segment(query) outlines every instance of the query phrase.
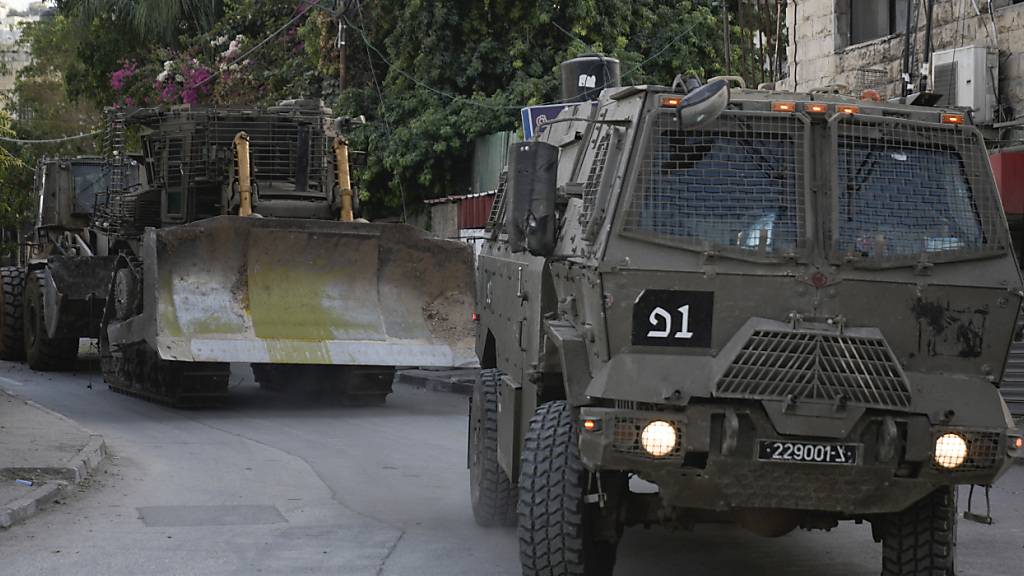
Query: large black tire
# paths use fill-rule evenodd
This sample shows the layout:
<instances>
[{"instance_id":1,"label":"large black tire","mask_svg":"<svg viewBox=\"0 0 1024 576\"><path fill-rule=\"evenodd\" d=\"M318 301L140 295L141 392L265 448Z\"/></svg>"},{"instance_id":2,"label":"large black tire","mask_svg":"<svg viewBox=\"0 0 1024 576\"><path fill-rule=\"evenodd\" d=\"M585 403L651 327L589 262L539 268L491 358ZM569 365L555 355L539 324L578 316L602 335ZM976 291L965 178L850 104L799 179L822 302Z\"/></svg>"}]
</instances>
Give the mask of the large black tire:
<instances>
[{"instance_id":1,"label":"large black tire","mask_svg":"<svg viewBox=\"0 0 1024 576\"><path fill-rule=\"evenodd\" d=\"M68 337L50 338L46 332L44 316L44 302L45 280L42 272L34 272L28 276L25 287L24 302L24 347L29 367L37 371L63 371L73 369L77 359L79 343L79 337Z\"/></svg>"},{"instance_id":2,"label":"large black tire","mask_svg":"<svg viewBox=\"0 0 1024 576\"><path fill-rule=\"evenodd\" d=\"M882 576L955 576L957 501L955 487L943 487L930 494L903 512L892 515L884 521L882 569Z\"/></svg>"},{"instance_id":3,"label":"large black tire","mask_svg":"<svg viewBox=\"0 0 1024 576\"><path fill-rule=\"evenodd\" d=\"M0 268L0 280L2 280L2 309L0 309L0 359L5 360L15 361L24 359L25 355L23 336L23 316L22 305L26 271L19 267L10 266Z\"/></svg>"},{"instance_id":4,"label":"large black tire","mask_svg":"<svg viewBox=\"0 0 1024 576\"><path fill-rule=\"evenodd\" d=\"M469 456L471 499L475 521L481 526L487 527L500 526L513 526L517 523L516 512L517 489L500 465L497 456L498 434L498 391L500 372L496 370L482 370L474 387L471 410Z\"/></svg>"},{"instance_id":5,"label":"large black tire","mask_svg":"<svg viewBox=\"0 0 1024 576\"><path fill-rule=\"evenodd\" d=\"M599 506L585 502L589 474L581 463L572 409L565 401L553 401L540 406L532 418L522 451L518 506L520 557L524 576L608 576L612 574L616 557L617 541L598 541L595 529Z\"/></svg>"}]
</instances>

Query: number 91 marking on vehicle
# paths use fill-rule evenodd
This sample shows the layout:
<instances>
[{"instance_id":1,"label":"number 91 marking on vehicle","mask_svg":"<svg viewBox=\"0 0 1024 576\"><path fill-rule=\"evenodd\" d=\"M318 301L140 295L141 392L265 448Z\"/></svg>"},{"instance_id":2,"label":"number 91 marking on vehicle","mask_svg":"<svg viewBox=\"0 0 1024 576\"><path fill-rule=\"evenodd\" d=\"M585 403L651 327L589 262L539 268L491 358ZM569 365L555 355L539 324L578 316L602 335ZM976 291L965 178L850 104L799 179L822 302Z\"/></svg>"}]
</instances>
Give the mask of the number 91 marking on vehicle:
<instances>
[{"instance_id":1,"label":"number 91 marking on vehicle","mask_svg":"<svg viewBox=\"0 0 1024 576\"><path fill-rule=\"evenodd\" d=\"M633 311L632 341L633 345L706 348L711 346L714 292L693 291L646 290L636 300Z\"/></svg>"}]
</instances>

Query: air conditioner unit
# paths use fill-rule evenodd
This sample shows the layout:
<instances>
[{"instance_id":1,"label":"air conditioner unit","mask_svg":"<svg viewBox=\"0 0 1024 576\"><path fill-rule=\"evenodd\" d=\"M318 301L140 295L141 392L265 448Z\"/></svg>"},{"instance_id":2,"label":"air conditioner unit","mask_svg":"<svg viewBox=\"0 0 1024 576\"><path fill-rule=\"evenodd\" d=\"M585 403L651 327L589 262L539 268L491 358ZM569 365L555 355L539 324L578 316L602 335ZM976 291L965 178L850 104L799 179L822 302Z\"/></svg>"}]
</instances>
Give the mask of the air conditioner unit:
<instances>
[{"instance_id":1,"label":"air conditioner unit","mask_svg":"<svg viewBox=\"0 0 1024 576\"><path fill-rule=\"evenodd\" d=\"M979 124L992 123L996 109L996 84L998 80L998 50L982 46L967 46L959 48L934 52L931 58L931 90L942 95L936 106L956 106L973 108L975 122Z\"/></svg>"}]
</instances>

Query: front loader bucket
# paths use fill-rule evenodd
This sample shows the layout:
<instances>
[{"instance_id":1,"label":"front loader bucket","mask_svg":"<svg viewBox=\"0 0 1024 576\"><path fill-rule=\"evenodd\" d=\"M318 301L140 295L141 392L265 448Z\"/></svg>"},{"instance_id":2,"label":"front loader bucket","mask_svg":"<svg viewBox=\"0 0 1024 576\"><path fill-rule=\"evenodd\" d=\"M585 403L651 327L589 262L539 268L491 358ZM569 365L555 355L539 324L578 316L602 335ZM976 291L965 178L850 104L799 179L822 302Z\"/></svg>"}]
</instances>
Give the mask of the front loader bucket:
<instances>
[{"instance_id":1,"label":"front loader bucket","mask_svg":"<svg viewBox=\"0 0 1024 576\"><path fill-rule=\"evenodd\" d=\"M473 366L476 362L473 346L473 265L471 247L458 242L433 239L408 225L221 216L178 227L147 231L144 240L144 311L154 311L153 329L144 337L166 361L385 366Z\"/></svg>"}]
</instances>

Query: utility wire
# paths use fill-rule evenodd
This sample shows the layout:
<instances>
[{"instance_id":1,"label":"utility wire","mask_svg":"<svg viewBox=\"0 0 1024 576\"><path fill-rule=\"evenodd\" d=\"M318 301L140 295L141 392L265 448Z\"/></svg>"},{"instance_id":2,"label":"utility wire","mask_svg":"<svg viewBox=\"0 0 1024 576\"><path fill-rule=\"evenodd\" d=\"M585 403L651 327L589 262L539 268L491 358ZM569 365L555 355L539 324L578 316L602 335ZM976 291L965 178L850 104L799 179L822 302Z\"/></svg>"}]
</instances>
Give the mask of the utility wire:
<instances>
[{"instance_id":1,"label":"utility wire","mask_svg":"<svg viewBox=\"0 0 1024 576\"><path fill-rule=\"evenodd\" d=\"M103 130L97 130L95 131L71 136L49 139L39 139L33 140L13 138L2 136L0 136L0 141L9 143L30 145L33 144L51 144L60 143L91 137L100 134Z\"/></svg>"},{"instance_id":2,"label":"utility wire","mask_svg":"<svg viewBox=\"0 0 1024 576\"><path fill-rule=\"evenodd\" d=\"M519 110L524 106L516 105L497 105L487 104L468 97L449 93L434 87L420 80L411 74L393 64L382 51L369 42L364 29L354 23L346 17L342 16L347 24L359 32L368 48L374 52L388 67L422 88L439 96L455 101L462 100L471 105L490 110L502 111L507 110ZM659 57L695 28L698 23L694 22L655 53L621 75L624 77L633 74L654 60ZM537 104L536 106L556 105L568 103L569 99L561 99Z\"/></svg>"},{"instance_id":3,"label":"utility wire","mask_svg":"<svg viewBox=\"0 0 1024 576\"><path fill-rule=\"evenodd\" d=\"M32 144L48 144L61 143L95 136L103 133L105 129L98 129L91 132L70 136L47 139L22 139L0 136L0 141L10 143L31 145ZM154 111L159 109L151 107L138 108L126 115L125 120L129 119L142 112L147 111Z\"/></svg>"},{"instance_id":4,"label":"utility wire","mask_svg":"<svg viewBox=\"0 0 1024 576\"><path fill-rule=\"evenodd\" d=\"M573 40L581 44L590 52L595 52L592 46L584 41L580 38L568 30L567 30L561 26L556 22L552 19L551 24L557 29Z\"/></svg>"},{"instance_id":5,"label":"utility wire","mask_svg":"<svg viewBox=\"0 0 1024 576\"><path fill-rule=\"evenodd\" d=\"M232 65L244 60L250 55L284 32L315 7L325 9L317 1L308 5L286 23L249 49L231 61L230 63L220 67L204 80L191 87L198 88L207 84L220 76L223 70Z\"/></svg>"},{"instance_id":6,"label":"utility wire","mask_svg":"<svg viewBox=\"0 0 1024 576\"><path fill-rule=\"evenodd\" d=\"M377 79L369 42L365 34L362 29L358 29L359 32L367 49L368 62L373 82L380 104L381 117L389 140L393 139L393 131L387 116L387 112L385 100L383 96L382 89ZM401 177L397 179L402 205L402 210L403 222L408 222L406 196ZM361 22L365 24L365 19L361 5L361 0L356 0L356 6Z\"/></svg>"}]
</instances>

